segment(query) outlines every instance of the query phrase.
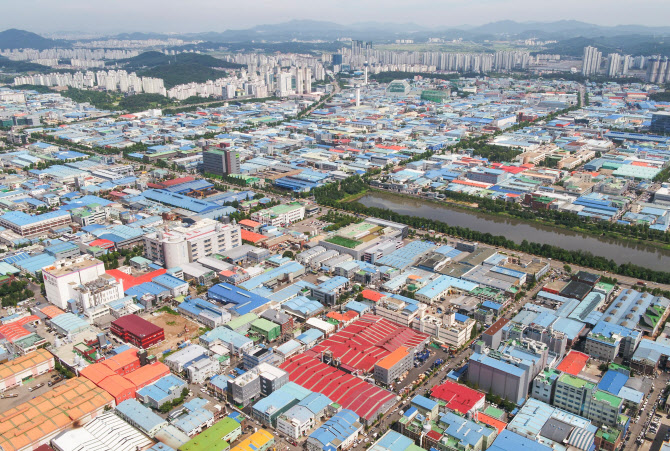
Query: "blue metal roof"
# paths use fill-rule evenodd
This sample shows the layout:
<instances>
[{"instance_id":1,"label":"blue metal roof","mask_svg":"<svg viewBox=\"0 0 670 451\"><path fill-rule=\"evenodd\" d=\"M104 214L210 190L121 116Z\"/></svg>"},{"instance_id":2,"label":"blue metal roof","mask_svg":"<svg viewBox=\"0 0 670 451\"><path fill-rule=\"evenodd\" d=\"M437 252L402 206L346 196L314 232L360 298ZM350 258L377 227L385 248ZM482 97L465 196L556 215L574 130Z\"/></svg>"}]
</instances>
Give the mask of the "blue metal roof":
<instances>
[{"instance_id":1,"label":"blue metal roof","mask_svg":"<svg viewBox=\"0 0 670 451\"><path fill-rule=\"evenodd\" d=\"M605 391L612 394L616 396L628 380L627 376L620 372L608 370L603 376L600 382L597 386L598 389Z\"/></svg>"},{"instance_id":2,"label":"blue metal roof","mask_svg":"<svg viewBox=\"0 0 670 451\"><path fill-rule=\"evenodd\" d=\"M517 434L506 429L501 432L496 438L492 445L488 449L488 451L508 451L512 450L521 451L551 451L552 448Z\"/></svg>"},{"instance_id":3,"label":"blue metal roof","mask_svg":"<svg viewBox=\"0 0 670 451\"><path fill-rule=\"evenodd\" d=\"M269 299L250 292L227 283L221 283L211 287L208 291L208 297L220 302L234 304L233 310L242 315L248 313L257 308L269 302Z\"/></svg>"},{"instance_id":4,"label":"blue metal roof","mask_svg":"<svg viewBox=\"0 0 670 451\"><path fill-rule=\"evenodd\" d=\"M333 446L337 448L339 443L344 441L357 432L356 424L359 419L358 415L349 409L343 409L328 420L320 427L312 433L309 437L321 443L322 447L332 444L335 440L339 441Z\"/></svg>"},{"instance_id":5,"label":"blue metal roof","mask_svg":"<svg viewBox=\"0 0 670 451\"><path fill-rule=\"evenodd\" d=\"M40 215L29 215L20 211L12 211L0 216L1 219L20 227L34 224L41 221L64 217L65 216L70 217L69 213L65 211L58 210L50 212L44 213Z\"/></svg>"}]
</instances>

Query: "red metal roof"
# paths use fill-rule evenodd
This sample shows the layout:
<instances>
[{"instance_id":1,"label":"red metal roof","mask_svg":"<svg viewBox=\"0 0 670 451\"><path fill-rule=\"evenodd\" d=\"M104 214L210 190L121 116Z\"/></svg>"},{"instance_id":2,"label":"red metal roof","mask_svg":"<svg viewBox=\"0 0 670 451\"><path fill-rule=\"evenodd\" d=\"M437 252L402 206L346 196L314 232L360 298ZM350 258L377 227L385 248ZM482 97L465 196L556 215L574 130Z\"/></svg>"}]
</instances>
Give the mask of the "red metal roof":
<instances>
[{"instance_id":1,"label":"red metal roof","mask_svg":"<svg viewBox=\"0 0 670 451\"><path fill-rule=\"evenodd\" d=\"M382 406L392 400L395 395L387 391L366 382L358 378L319 361L304 353L293 357L283 363L280 367L288 372L290 381L310 390L318 392L323 394L339 404L344 408L352 410L357 414L367 420L376 418Z\"/></svg>"},{"instance_id":2,"label":"red metal roof","mask_svg":"<svg viewBox=\"0 0 670 451\"><path fill-rule=\"evenodd\" d=\"M155 325L144 319L134 314L130 314L121 317L111 323L112 324L123 328L123 329L136 336L141 337L153 334L162 330L159 326Z\"/></svg>"},{"instance_id":3,"label":"red metal roof","mask_svg":"<svg viewBox=\"0 0 670 451\"><path fill-rule=\"evenodd\" d=\"M436 441L440 440L440 439L442 436L443 435L434 430L432 430L426 434L427 436L428 437Z\"/></svg>"},{"instance_id":4,"label":"red metal roof","mask_svg":"<svg viewBox=\"0 0 670 451\"><path fill-rule=\"evenodd\" d=\"M163 186L164 187L168 187L178 185L184 183L190 182L195 180L194 177L190 176L186 176L186 177L177 178L169 180L164 181L159 184Z\"/></svg>"},{"instance_id":5,"label":"red metal roof","mask_svg":"<svg viewBox=\"0 0 670 451\"><path fill-rule=\"evenodd\" d=\"M121 281L123 286L123 290L125 291L134 286L139 285L146 282L150 282L154 278L165 273L166 273L167 269L159 269L143 275L141 276L135 277L129 274L127 274L117 269L106 270L106 273L114 277L117 281Z\"/></svg>"},{"instance_id":6,"label":"red metal roof","mask_svg":"<svg viewBox=\"0 0 670 451\"><path fill-rule=\"evenodd\" d=\"M476 390L470 388L464 385L449 381L440 385L433 387L430 394L435 398L445 401L447 408L465 415L470 411L485 398L485 394Z\"/></svg>"},{"instance_id":7,"label":"red metal roof","mask_svg":"<svg viewBox=\"0 0 670 451\"><path fill-rule=\"evenodd\" d=\"M359 370L371 372L377 362L384 358L401 346L412 348L426 341L429 336L375 315L366 314L351 324L309 350L315 354L325 351L332 351L334 356L340 359L341 363L348 365Z\"/></svg>"},{"instance_id":8,"label":"red metal roof","mask_svg":"<svg viewBox=\"0 0 670 451\"><path fill-rule=\"evenodd\" d=\"M89 243L88 245L92 247L96 246L100 247L104 249L108 249L113 247L116 245L112 241L104 239L98 239Z\"/></svg>"},{"instance_id":9,"label":"red metal roof","mask_svg":"<svg viewBox=\"0 0 670 451\"><path fill-rule=\"evenodd\" d=\"M566 356L556 368L557 370L576 376L581 372L586 365L589 358L590 357L586 354L572 350Z\"/></svg>"}]
</instances>

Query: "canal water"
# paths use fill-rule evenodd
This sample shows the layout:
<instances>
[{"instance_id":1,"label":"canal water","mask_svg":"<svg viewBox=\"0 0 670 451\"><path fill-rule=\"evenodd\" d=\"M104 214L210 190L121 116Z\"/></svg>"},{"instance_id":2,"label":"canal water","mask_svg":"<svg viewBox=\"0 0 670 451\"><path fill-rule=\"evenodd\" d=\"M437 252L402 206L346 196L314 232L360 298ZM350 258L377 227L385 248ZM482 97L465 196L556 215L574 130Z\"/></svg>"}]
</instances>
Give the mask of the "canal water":
<instances>
[{"instance_id":1,"label":"canal water","mask_svg":"<svg viewBox=\"0 0 670 451\"><path fill-rule=\"evenodd\" d=\"M417 216L440 221L453 226L459 226L485 233L503 236L520 244L524 239L530 242L553 245L568 250L580 250L611 259L619 264L628 262L655 270L670 271L670 251L641 243L605 237L597 237L559 228L493 215L459 209L447 204L400 196L390 193L375 192L366 195L357 201L363 205L370 207L386 208L403 215Z\"/></svg>"}]
</instances>

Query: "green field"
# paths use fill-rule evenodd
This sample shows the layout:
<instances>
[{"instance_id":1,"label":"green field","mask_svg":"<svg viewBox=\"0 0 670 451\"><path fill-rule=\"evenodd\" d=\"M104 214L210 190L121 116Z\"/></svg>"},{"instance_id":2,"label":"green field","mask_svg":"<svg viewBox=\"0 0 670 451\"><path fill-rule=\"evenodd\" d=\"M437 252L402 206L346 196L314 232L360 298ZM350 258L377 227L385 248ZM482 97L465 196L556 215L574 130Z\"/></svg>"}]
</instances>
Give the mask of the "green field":
<instances>
[{"instance_id":1,"label":"green field","mask_svg":"<svg viewBox=\"0 0 670 451\"><path fill-rule=\"evenodd\" d=\"M330 243L345 247L352 249L362 243L361 241L346 238L338 236L337 236L324 240Z\"/></svg>"}]
</instances>

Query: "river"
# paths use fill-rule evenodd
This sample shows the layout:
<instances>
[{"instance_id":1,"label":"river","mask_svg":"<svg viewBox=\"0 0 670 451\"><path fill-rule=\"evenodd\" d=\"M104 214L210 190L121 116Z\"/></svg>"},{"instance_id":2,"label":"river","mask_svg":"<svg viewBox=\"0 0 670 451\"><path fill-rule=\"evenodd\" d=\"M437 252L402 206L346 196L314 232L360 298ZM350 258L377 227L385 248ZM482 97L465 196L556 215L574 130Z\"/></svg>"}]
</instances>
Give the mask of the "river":
<instances>
[{"instance_id":1,"label":"river","mask_svg":"<svg viewBox=\"0 0 670 451\"><path fill-rule=\"evenodd\" d=\"M659 271L668 271L670 267L670 250L662 249L642 243L612 238L591 236L565 229L527 222L500 216L468 211L456 208L446 203L438 203L421 199L399 196L392 193L373 192L361 198L357 201L368 207L386 208L404 215L417 216L440 221L450 225L464 227L481 232L504 236L520 244L524 239L532 242L553 245L568 250L580 250L611 259L620 264L628 262Z\"/></svg>"}]
</instances>

